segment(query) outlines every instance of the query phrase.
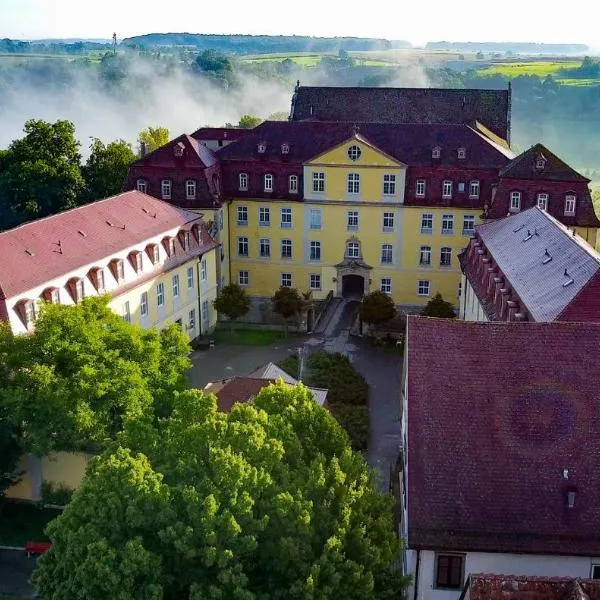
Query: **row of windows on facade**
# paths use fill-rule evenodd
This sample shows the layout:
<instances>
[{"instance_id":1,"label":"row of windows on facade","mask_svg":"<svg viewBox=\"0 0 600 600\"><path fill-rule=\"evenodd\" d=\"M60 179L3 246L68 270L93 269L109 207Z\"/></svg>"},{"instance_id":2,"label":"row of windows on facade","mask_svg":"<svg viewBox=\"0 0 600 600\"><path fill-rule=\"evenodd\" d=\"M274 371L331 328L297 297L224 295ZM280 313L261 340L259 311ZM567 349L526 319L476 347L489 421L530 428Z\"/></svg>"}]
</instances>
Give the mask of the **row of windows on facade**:
<instances>
[{"instance_id":1,"label":"row of windows on facade","mask_svg":"<svg viewBox=\"0 0 600 600\"><path fill-rule=\"evenodd\" d=\"M318 291L322 289L322 280L320 274L309 274L309 290ZM430 281L426 280L419 280L417 284L417 295L422 296L429 296L431 289ZM250 278L249 271L241 269L238 273L238 284L245 287L250 285ZM392 278L381 278L379 288L383 293L392 294ZM293 287L293 280L292 273L281 273L280 280L281 287Z\"/></svg>"},{"instance_id":2,"label":"row of windows on facade","mask_svg":"<svg viewBox=\"0 0 600 600\"><path fill-rule=\"evenodd\" d=\"M576 213L576 208L577 198L575 194L570 192L565 195L564 202L564 216L574 216ZM521 210L522 200L522 193L519 191L512 191L510 195L510 212L518 212ZM545 192L539 192L536 197L536 203L539 208L547 211L549 207L550 195Z\"/></svg>"},{"instance_id":3,"label":"row of windows on facade","mask_svg":"<svg viewBox=\"0 0 600 600\"><path fill-rule=\"evenodd\" d=\"M359 231L360 212L355 210L347 211L346 227L347 231ZM322 229L322 209L310 209L310 229L317 230ZM285 207L280 209L280 228L292 228L292 209ZM454 234L454 215L442 215L441 234ZM271 207L259 207L259 225L267 227L271 225ZM421 233L432 233L434 217L432 213L426 213L422 215L421 228ZM394 212L384 212L382 219L382 231L390 232L394 230ZM463 234L471 235L475 227L475 215L463 215ZM242 226L248 226L248 206L237 206L237 225Z\"/></svg>"},{"instance_id":4,"label":"row of windows on facade","mask_svg":"<svg viewBox=\"0 0 600 600\"><path fill-rule=\"evenodd\" d=\"M17 311L28 328L32 325L37 317L38 307L37 302L33 300L22 300L17 305ZM85 281L83 277L69 281L65 287L74 302L79 303L86 297ZM102 294L106 292L104 272L103 268L94 268L88 273L88 277L98 294ZM50 303L57 304L61 303L60 289L56 287L50 287L42 293L42 298ZM179 274L172 276L173 297L178 298L180 294ZM123 261L117 261L116 271L113 275L118 282L124 278L124 270ZM194 269L191 265L187 270L187 282L188 290L194 290ZM164 284L160 283L157 287L157 302L159 307L164 305ZM207 266L206 259L202 259L200 269L200 280L207 281ZM141 316L147 316L147 302L141 305ZM148 299L145 292L142 296ZM158 293L159 285L162 293Z\"/></svg>"},{"instance_id":5,"label":"row of windows on facade","mask_svg":"<svg viewBox=\"0 0 600 600\"><path fill-rule=\"evenodd\" d=\"M197 193L197 184L196 180L190 180L185 181L184 185L185 191L186 200L195 200ZM170 179L165 179L161 181L161 198L165 200L169 200L172 198L173 184ZM148 182L144 179L137 179L136 186L137 190L143 193L147 193L148 187Z\"/></svg>"},{"instance_id":6,"label":"row of windows on facade","mask_svg":"<svg viewBox=\"0 0 600 600\"><path fill-rule=\"evenodd\" d=\"M143 319L148 313L148 295L146 291L140 298L140 313ZM207 300L203 301L201 306L202 312L202 322L204 322L207 328L209 325L209 305ZM196 309L190 309L188 315L188 322L187 329L191 330L195 330L196 326ZM123 305L122 310L122 315L125 321L131 322L131 316L130 301L126 301ZM182 319L178 319L174 322L181 327L183 327ZM201 330L203 330L202 325L201 326Z\"/></svg>"}]
</instances>

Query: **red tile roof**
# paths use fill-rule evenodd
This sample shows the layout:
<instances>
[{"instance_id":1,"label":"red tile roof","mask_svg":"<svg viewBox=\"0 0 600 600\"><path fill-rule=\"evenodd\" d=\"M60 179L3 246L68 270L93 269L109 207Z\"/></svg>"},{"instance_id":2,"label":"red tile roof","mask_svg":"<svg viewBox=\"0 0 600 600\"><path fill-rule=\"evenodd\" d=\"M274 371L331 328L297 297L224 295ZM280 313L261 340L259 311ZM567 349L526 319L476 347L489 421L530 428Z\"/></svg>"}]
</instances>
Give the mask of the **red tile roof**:
<instances>
[{"instance_id":1,"label":"red tile roof","mask_svg":"<svg viewBox=\"0 0 600 600\"><path fill-rule=\"evenodd\" d=\"M509 137L510 125L509 120L510 90L447 89L421 88L319 87L299 86L296 90L292 102L291 120L298 121L309 119L325 121L356 121L390 123L461 124L478 121L505 140Z\"/></svg>"},{"instance_id":2,"label":"red tile roof","mask_svg":"<svg viewBox=\"0 0 600 600\"><path fill-rule=\"evenodd\" d=\"M260 390L276 381L272 379L268 379L245 377L234 377L223 382L213 382L205 391L216 394L219 410L223 412L229 412L235 403L243 403L247 402L258 394Z\"/></svg>"},{"instance_id":3,"label":"red tile roof","mask_svg":"<svg viewBox=\"0 0 600 600\"><path fill-rule=\"evenodd\" d=\"M489 574L475 574L470 576L464 596L465 600L600 600L600 580L586 579L577 579L565 577L541 577Z\"/></svg>"},{"instance_id":4,"label":"red tile roof","mask_svg":"<svg viewBox=\"0 0 600 600\"><path fill-rule=\"evenodd\" d=\"M408 446L407 456L408 546L412 548L594 556L600 554L600 487L597 481L600 468L600 373L595 360L599 348L600 324L571 323L481 323L410 317L407 324ZM574 508L568 508L567 493L575 490ZM568 468L568 479L562 475Z\"/></svg>"},{"instance_id":5,"label":"red tile roof","mask_svg":"<svg viewBox=\"0 0 600 600\"><path fill-rule=\"evenodd\" d=\"M208 233L198 214L189 212L137 191L130 191L45 218L30 222L0 234L0 297L7 298L17 295L86 265L91 264L173 229L180 228L189 229L194 222L201 226L202 241L206 248L213 247L215 243Z\"/></svg>"}]
</instances>

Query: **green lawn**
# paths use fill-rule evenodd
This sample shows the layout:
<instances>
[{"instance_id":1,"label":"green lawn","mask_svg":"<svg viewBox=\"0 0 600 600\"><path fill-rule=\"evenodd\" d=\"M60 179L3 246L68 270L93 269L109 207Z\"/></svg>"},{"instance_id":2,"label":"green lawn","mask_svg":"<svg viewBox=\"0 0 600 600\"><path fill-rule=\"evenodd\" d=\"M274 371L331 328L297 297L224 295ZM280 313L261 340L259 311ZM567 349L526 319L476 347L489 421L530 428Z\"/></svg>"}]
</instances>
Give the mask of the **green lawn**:
<instances>
[{"instance_id":1,"label":"green lawn","mask_svg":"<svg viewBox=\"0 0 600 600\"><path fill-rule=\"evenodd\" d=\"M555 79L560 85L567 85L571 86L584 87L596 86L600 85L600 79L585 79L565 78Z\"/></svg>"},{"instance_id":2,"label":"green lawn","mask_svg":"<svg viewBox=\"0 0 600 600\"><path fill-rule=\"evenodd\" d=\"M242 329L235 329L232 334L225 324L224 327L215 331L208 339L215 340L215 344L230 345L255 346L265 346L270 344L285 337L285 333L281 331ZM291 338L296 337L297 333L289 332L287 337Z\"/></svg>"},{"instance_id":3,"label":"green lawn","mask_svg":"<svg viewBox=\"0 0 600 600\"><path fill-rule=\"evenodd\" d=\"M43 532L48 522L57 517L61 511L53 509L43 508L43 509L31 504L6 501L0 506L0 545L15 546L24 546L27 541L49 541Z\"/></svg>"},{"instance_id":4,"label":"green lawn","mask_svg":"<svg viewBox=\"0 0 600 600\"><path fill-rule=\"evenodd\" d=\"M532 61L528 62L519 62L495 63L477 71L482 75L501 75L512 78L524 75L536 75L540 77L544 77L549 74L555 75L564 69L569 69L579 67L581 63L580 61Z\"/></svg>"},{"instance_id":5,"label":"green lawn","mask_svg":"<svg viewBox=\"0 0 600 600\"><path fill-rule=\"evenodd\" d=\"M311 53L283 53L279 54L252 55L241 58L240 60L247 63L281 62L287 59L292 60L295 64L305 67L313 67L319 64L321 60L324 56L336 57L337 55L333 53L321 53L317 54ZM352 52L351 55L356 61L356 65L367 66L394 66L394 60L383 60L366 56Z\"/></svg>"}]
</instances>

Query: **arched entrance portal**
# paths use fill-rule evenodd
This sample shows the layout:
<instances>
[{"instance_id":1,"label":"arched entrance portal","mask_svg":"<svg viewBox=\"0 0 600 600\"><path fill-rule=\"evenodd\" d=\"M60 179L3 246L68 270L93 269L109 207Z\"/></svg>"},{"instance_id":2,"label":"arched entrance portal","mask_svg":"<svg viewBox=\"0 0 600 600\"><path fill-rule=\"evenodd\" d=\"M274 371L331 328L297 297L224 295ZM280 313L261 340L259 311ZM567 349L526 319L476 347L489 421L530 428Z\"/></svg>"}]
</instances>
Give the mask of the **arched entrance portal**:
<instances>
[{"instance_id":1,"label":"arched entrance portal","mask_svg":"<svg viewBox=\"0 0 600 600\"><path fill-rule=\"evenodd\" d=\"M365 281L363 276L354 274L348 274L342 276L342 296L345 297L360 296L361 298L364 294L365 286Z\"/></svg>"}]
</instances>

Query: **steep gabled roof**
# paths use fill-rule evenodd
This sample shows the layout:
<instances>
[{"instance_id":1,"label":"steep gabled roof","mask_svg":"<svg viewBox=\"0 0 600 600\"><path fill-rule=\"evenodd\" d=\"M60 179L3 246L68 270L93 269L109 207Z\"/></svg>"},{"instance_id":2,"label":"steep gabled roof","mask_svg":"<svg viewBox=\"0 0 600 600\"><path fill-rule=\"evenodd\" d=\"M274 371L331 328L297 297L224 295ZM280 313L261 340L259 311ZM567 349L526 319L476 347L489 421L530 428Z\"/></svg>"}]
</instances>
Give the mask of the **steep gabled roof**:
<instances>
[{"instance_id":1,"label":"steep gabled roof","mask_svg":"<svg viewBox=\"0 0 600 600\"><path fill-rule=\"evenodd\" d=\"M137 191L129 191L61 213L24 224L0 234L0 297L10 298L83 266L99 261L167 231L182 227L189 228L193 222L201 225L203 240L211 248L216 244L209 235L198 214L189 212Z\"/></svg>"},{"instance_id":2,"label":"steep gabled roof","mask_svg":"<svg viewBox=\"0 0 600 600\"><path fill-rule=\"evenodd\" d=\"M466 89L338 87L317 87L301 86L296 89L292 102L291 120L296 121L311 120L330 121L395 123L452 124L472 123L478 121L504 140L509 138L509 114L510 94L509 90L488 90Z\"/></svg>"},{"instance_id":3,"label":"steep gabled roof","mask_svg":"<svg viewBox=\"0 0 600 600\"><path fill-rule=\"evenodd\" d=\"M174 155L174 148L179 144L183 144L184 149L188 149L189 153L186 158L197 159L199 167L207 168L216 164L218 160L214 152L201 144L198 140L193 137L183 133L166 144L146 154L130 165L130 167L148 165L172 168L180 168L182 159Z\"/></svg>"},{"instance_id":4,"label":"steep gabled roof","mask_svg":"<svg viewBox=\"0 0 600 600\"><path fill-rule=\"evenodd\" d=\"M500 170L500 177L519 179L550 180L581 182L589 182L590 180L580 174L540 143L538 143L522 153ZM543 158L546 166L542 169L537 169L536 164L538 157Z\"/></svg>"},{"instance_id":5,"label":"steep gabled roof","mask_svg":"<svg viewBox=\"0 0 600 600\"><path fill-rule=\"evenodd\" d=\"M337 146L352 137L356 132L374 146L395 159L410 166L432 165L432 149L436 146L441 147L441 157L435 164L460 168L485 168L500 169L515 155L467 125L357 123L305 121L291 122L267 121L252 130L250 134L220 150L218 154L225 165L232 160L273 162L301 164ZM460 146L466 149L466 159L457 159L457 150ZM256 146L263 141L267 145L264 154L258 154ZM280 147L284 144L289 144L289 153L282 156Z\"/></svg>"},{"instance_id":6,"label":"steep gabled roof","mask_svg":"<svg viewBox=\"0 0 600 600\"><path fill-rule=\"evenodd\" d=\"M600 254L592 247L545 211L534 207L520 213L477 226L476 231L477 238L481 240L505 278L508 285L514 290L530 315L537 321L554 321L564 314L585 290L586 286L593 285L596 280L600 280ZM600 298L594 295L578 310L569 310L569 320L590 320L600 322ZM474 277L467 266L465 272L471 281ZM477 290L477 282L473 281L474 286ZM572 278L572 283L565 285Z\"/></svg>"},{"instance_id":7,"label":"steep gabled roof","mask_svg":"<svg viewBox=\"0 0 600 600\"><path fill-rule=\"evenodd\" d=\"M502 552L594 556L600 554L600 486L596 483L600 464L600 372L596 363L600 324L582 323L484 323L408 316L406 350L408 459L407 474L408 547L465 551ZM572 509L568 504L568 492L574 492Z\"/></svg>"}]
</instances>

